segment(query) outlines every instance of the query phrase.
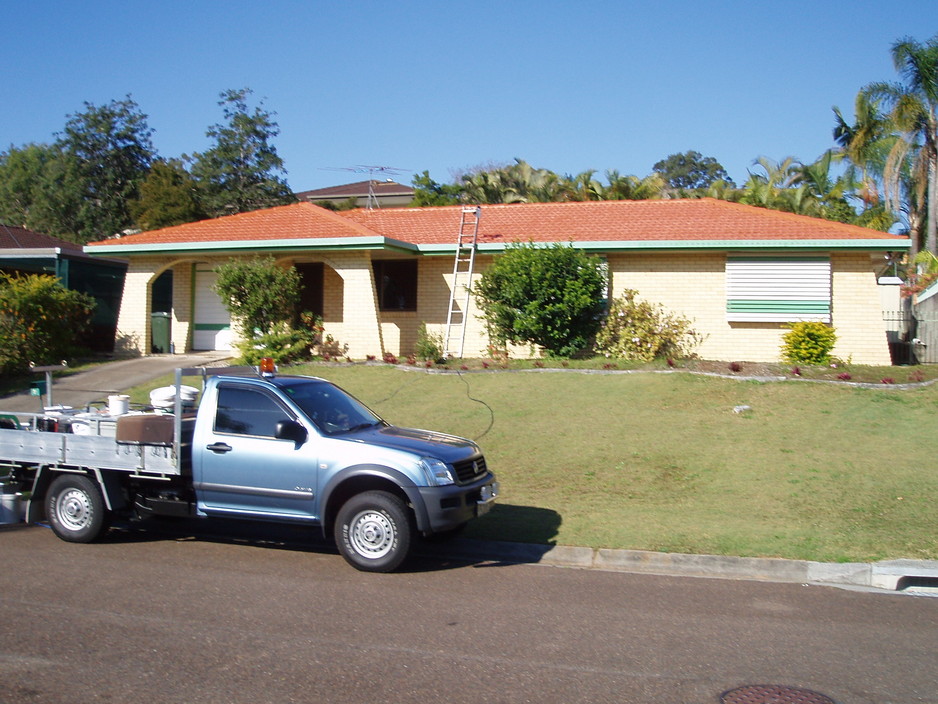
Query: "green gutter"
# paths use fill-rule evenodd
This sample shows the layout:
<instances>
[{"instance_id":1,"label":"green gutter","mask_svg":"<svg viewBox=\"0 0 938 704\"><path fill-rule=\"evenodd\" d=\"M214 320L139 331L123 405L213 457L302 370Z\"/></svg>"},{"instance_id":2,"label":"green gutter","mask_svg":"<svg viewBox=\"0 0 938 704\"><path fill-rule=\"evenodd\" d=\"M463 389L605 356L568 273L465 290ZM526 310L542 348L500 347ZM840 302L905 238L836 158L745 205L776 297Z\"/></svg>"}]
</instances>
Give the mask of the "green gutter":
<instances>
[{"instance_id":1,"label":"green gutter","mask_svg":"<svg viewBox=\"0 0 938 704\"><path fill-rule=\"evenodd\" d=\"M685 250L737 250L768 249L829 250L875 250L892 251L909 249L911 242L907 239L889 239L764 240L652 240L630 241L585 241L559 244L571 244L574 248L589 251L662 251ZM455 255L455 246L446 244L417 245L418 252L425 255ZM485 242L477 244L477 251L481 253L496 253L504 251L513 242L502 242L496 243ZM551 247L558 242L534 242L535 247Z\"/></svg>"},{"instance_id":2,"label":"green gutter","mask_svg":"<svg viewBox=\"0 0 938 704\"><path fill-rule=\"evenodd\" d=\"M167 244L155 243L134 245L124 244L85 246L84 251L91 256L121 256L151 254L170 255L215 254L251 252L260 252L342 250L381 250L412 254L453 256L456 250L455 243L418 245L385 237L366 237L313 239L303 238L280 240L252 240ZM614 252L619 251L732 250L859 250L896 251L910 249L909 239L813 239L803 240L763 239L759 240L651 240L629 241L586 241L570 243L574 248L586 251ZM513 242L482 242L476 246L479 253L501 253ZM535 247L552 247L557 242L536 242Z\"/></svg>"},{"instance_id":3,"label":"green gutter","mask_svg":"<svg viewBox=\"0 0 938 704\"><path fill-rule=\"evenodd\" d=\"M234 253L243 252L260 252L338 250L389 250L412 254L416 254L419 250L414 244L378 236L376 237L332 238L319 239L301 238L281 240L245 240L212 242L124 244L85 246L84 250L87 254L95 256L121 256L151 254L177 254L181 255Z\"/></svg>"}]
</instances>

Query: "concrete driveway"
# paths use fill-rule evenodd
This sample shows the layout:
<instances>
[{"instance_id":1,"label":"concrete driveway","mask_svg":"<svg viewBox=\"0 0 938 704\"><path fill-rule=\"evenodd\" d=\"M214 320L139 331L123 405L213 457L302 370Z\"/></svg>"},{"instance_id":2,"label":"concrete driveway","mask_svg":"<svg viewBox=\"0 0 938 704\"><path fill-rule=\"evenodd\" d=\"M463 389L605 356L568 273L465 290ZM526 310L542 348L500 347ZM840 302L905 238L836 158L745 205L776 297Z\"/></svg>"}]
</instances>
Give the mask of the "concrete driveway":
<instances>
[{"instance_id":1,"label":"concrete driveway","mask_svg":"<svg viewBox=\"0 0 938 704\"><path fill-rule=\"evenodd\" d=\"M112 361L55 380L52 391L54 404L79 408L96 401L106 402L109 395L116 394L171 372L178 367L216 366L230 358L230 352L200 352L180 355L158 355ZM8 411L34 413L41 412L47 398L34 396L26 391L0 399L0 409ZM45 380L45 373L34 371L33 381Z\"/></svg>"}]
</instances>

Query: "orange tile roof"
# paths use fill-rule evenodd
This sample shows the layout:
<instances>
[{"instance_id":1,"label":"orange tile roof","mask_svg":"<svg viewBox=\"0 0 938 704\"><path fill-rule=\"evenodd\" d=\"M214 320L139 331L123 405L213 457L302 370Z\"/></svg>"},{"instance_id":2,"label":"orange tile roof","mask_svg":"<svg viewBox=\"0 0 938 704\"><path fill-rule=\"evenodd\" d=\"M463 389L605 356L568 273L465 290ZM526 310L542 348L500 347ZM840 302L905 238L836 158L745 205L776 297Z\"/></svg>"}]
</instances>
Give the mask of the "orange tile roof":
<instances>
[{"instance_id":1,"label":"orange tile roof","mask_svg":"<svg viewBox=\"0 0 938 704\"><path fill-rule=\"evenodd\" d=\"M810 240L891 240L908 243L907 238L856 226L707 198L694 200L659 200L546 203L481 206L480 243L540 242L640 242ZM118 247L122 245L165 245L306 239L388 238L418 245L455 245L462 206L384 209L333 212L308 203L299 203L156 230L89 244L90 251L97 246Z\"/></svg>"},{"instance_id":2,"label":"orange tile roof","mask_svg":"<svg viewBox=\"0 0 938 704\"><path fill-rule=\"evenodd\" d=\"M756 240L907 239L862 227L712 199L613 201L488 205L482 205L479 232L481 242L510 242L531 240L541 242L671 241L690 240ZM356 210L340 213L345 217L389 237L419 244L453 244L458 230L461 206L375 210Z\"/></svg>"},{"instance_id":3,"label":"orange tile roof","mask_svg":"<svg viewBox=\"0 0 938 704\"><path fill-rule=\"evenodd\" d=\"M276 207L143 232L114 239L90 243L89 247L100 246L161 244L166 245L236 241L376 237L377 234L333 212L308 203L298 203Z\"/></svg>"}]
</instances>

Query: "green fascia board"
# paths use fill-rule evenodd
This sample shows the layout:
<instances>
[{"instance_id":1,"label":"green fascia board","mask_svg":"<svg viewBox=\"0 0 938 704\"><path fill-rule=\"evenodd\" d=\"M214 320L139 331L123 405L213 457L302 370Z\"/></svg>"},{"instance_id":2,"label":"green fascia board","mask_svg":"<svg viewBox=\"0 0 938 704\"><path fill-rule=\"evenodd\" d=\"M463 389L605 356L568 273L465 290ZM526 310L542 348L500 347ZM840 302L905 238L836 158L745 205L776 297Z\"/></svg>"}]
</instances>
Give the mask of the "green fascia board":
<instances>
[{"instance_id":1,"label":"green fascia board","mask_svg":"<svg viewBox=\"0 0 938 704\"><path fill-rule=\"evenodd\" d=\"M220 254L244 252L263 252L337 250L390 250L413 254L418 253L418 247L410 243L379 236L380 237L328 238L319 239L301 238L281 240L249 240L163 244L158 243L140 244L86 246L83 251L94 256L122 256L156 254L164 255L169 254L189 255L194 254Z\"/></svg>"},{"instance_id":2,"label":"green fascia board","mask_svg":"<svg viewBox=\"0 0 938 704\"><path fill-rule=\"evenodd\" d=\"M891 251L906 250L910 248L910 241L906 239L891 240L879 239L833 239L829 240L657 240L623 241L534 242L534 246L547 248L559 244L569 245L579 250L608 252L621 251L727 250L761 250L765 252L799 250L862 250ZM455 244L416 245L418 252L424 255L454 255L456 250ZM478 253L500 253L516 242L485 243L478 243L476 249Z\"/></svg>"},{"instance_id":3,"label":"green fascia board","mask_svg":"<svg viewBox=\"0 0 938 704\"><path fill-rule=\"evenodd\" d=\"M129 244L101 245L84 248L85 253L94 256L124 256L154 254L219 254L249 251L254 252L341 250L388 250L411 254L453 256L456 251L455 243L419 245L379 236L372 237L308 239L222 241L169 244L152 243L137 245ZM547 248L559 244L567 244L581 250L602 252L629 251L721 250L740 250L785 251L793 249L803 250L865 250L888 251L907 250L910 246L910 240L857 239L853 240L835 239L831 240L672 240L549 242L534 242L535 246ZM515 242L477 243L477 253L501 253Z\"/></svg>"}]
</instances>

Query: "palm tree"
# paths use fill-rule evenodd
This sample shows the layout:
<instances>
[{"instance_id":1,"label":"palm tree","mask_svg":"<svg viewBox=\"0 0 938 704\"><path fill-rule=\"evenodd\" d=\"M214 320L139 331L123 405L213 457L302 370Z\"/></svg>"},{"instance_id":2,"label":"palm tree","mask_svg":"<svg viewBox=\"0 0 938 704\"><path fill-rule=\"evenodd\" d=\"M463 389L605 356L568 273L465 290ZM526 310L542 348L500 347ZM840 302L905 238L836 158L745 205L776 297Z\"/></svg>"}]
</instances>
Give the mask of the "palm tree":
<instances>
[{"instance_id":1,"label":"palm tree","mask_svg":"<svg viewBox=\"0 0 938 704\"><path fill-rule=\"evenodd\" d=\"M867 208L872 207L880 202L880 185L889 153L897 138L890 121L880 110L880 102L871 99L863 90L856 95L854 108L855 120L853 124L848 123L837 106L832 107L835 117L834 140L840 147L836 155L849 162L845 175L849 180L857 182L860 187L859 195Z\"/></svg>"},{"instance_id":2,"label":"palm tree","mask_svg":"<svg viewBox=\"0 0 938 704\"><path fill-rule=\"evenodd\" d=\"M563 179L560 188L561 192L561 196L564 200L575 201L591 201L602 200L602 187L600 183L593 178L596 170L587 170L573 177L567 177Z\"/></svg>"},{"instance_id":3,"label":"palm tree","mask_svg":"<svg viewBox=\"0 0 938 704\"><path fill-rule=\"evenodd\" d=\"M617 170L607 170L605 174L608 185L601 190L601 200L635 200L658 199L662 197L667 185L660 173L655 172L642 179L633 175L620 175Z\"/></svg>"},{"instance_id":4,"label":"palm tree","mask_svg":"<svg viewBox=\"0 0 938 704\"><path fill-rule=\"evenodd\" d=\"M899 192L906 162L915 186L913 190L924 210L926 251L938 253L938 35L923 44L909 38L900 39L891 47L894 66L906 83L877 82L864 87L864 93L872 100L879 100L890 109L889 118L904 138L895 143L889 157L886 180L893 187L893 193ZM913 231L913 250L918 245L918 233Z\"/></svg>"},{"instance_id":5,"label":"palm tree","mask_svg":"<svg viewBox=\"0 0 938 704\"><path fill-rule=\"evenodd\" d=\"M744 186L740 202L770 209L791 210L790 197L785 192L795 184L797 177L798 162L794 157L788 156L781 162L776 162L766 157L760 157L753 163L762 169L764 173L757 173L749 172L749 179Z\"/></svg>"}]
</instances>

